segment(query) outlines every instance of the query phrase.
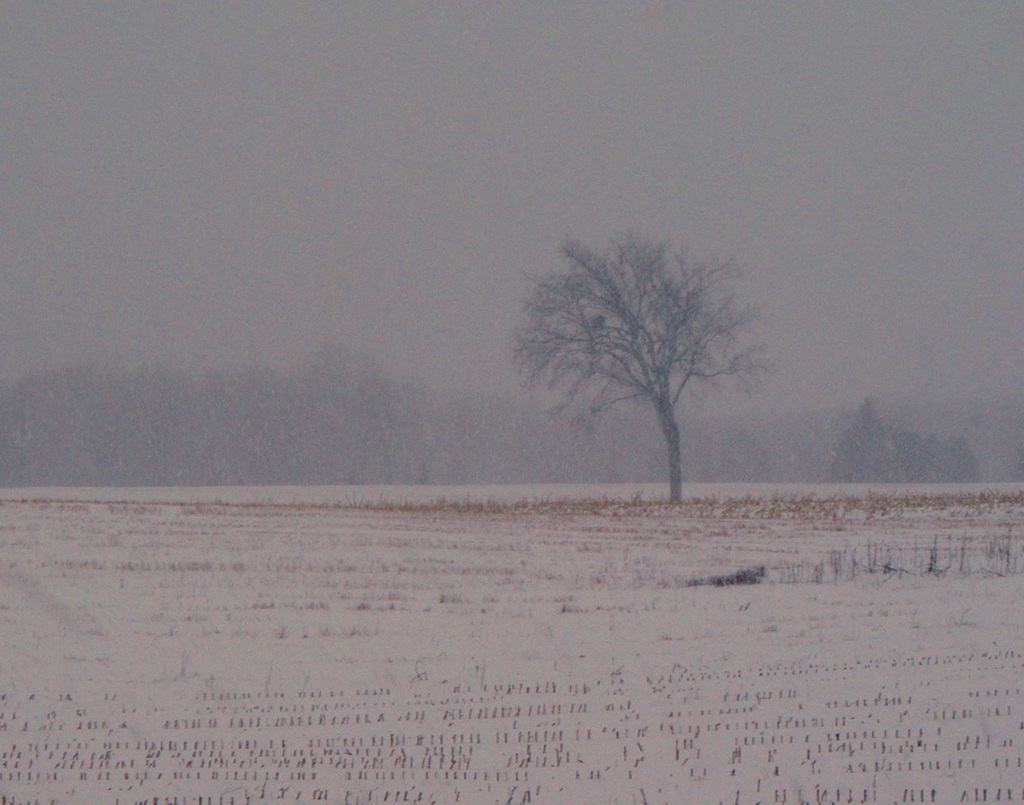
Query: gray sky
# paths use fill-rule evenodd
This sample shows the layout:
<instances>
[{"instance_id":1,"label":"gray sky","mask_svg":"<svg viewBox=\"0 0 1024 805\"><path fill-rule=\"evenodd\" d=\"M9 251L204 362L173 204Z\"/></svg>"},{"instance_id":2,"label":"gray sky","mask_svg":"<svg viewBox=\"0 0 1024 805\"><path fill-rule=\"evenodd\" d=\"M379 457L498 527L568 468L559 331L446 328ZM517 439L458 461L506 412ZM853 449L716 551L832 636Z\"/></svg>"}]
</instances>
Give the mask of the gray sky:
<instances>
[{"instance_id":1,"label":"gray sky","mask_svg":"<svg viewBox=\"0 0 1024 805\"><path fill-rule=\"evenodd\" d=\"M392 371L416 373L432 385L512 386L509 339L532 278L559 267L557 248L568 234L594 246L630 226L738 261L748 269L748 297L761 307L760 332L777 366L752 403L765 409L897 397L1000 399L1024 390L1024 9L1019 0L905 2L587 2L75 3L0 2L0 369L6 377L75 360L168 361L190 368L257 363L284 368L331 340L374 349Z\"/></svg>"}]
</instances>

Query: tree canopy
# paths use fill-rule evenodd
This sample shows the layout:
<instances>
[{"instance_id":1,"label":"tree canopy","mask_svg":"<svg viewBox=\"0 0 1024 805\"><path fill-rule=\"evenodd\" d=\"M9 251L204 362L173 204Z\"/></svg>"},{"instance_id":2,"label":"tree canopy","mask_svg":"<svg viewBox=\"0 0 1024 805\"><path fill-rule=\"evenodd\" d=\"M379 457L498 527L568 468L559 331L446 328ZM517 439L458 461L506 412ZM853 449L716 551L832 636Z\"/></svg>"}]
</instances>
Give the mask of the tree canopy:
<instances>
[{"instance_id":1,"label":"tree canopy","mask_svg":"<svg viewBox=\"0 0 1024 805\"><path fill-rule=\"evenodd\" d=\"M681 493L680 439L676 407L684 390L693 383L708 383L727 376L748 376L762 369L758 348L745 342L754 309L739 304L732 285L738 274L733 265L712 260L692 260L682 251L673 251L670 244L631 232L613 240L605 253L595 253L576 240L567 240L561 249L568 269L541 280L523 307L528 321L516 334L515 356L518 364L533 382L546 380L551 387L563 391L567 400L590 394L595 411L626 399L644 399L654 408L668 451L670 500L678 500Z\"/></svg>"}]
</instances>

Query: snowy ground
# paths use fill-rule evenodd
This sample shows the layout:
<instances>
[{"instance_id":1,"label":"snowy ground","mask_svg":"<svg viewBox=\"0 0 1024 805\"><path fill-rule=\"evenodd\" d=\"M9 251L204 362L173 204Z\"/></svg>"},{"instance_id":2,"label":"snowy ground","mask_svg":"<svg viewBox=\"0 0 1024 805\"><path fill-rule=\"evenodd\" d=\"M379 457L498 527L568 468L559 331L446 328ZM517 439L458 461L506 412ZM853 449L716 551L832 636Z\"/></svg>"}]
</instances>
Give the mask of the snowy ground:
<instances>
[{"instance_id":1,"label":"snowy ground","mask_svg":"<svg viewBox=\"0 0 1024 805\"><path fill-rule=\"evenodd\" d=\"M1024 492L1019 488L865 488L716 487L687 490L702 500L675 509L648 503L654 490L639 488L132 490L5 490L0 503L0 802L185 803L303 802L356 803L818 803L995 802L1024 800L1024 617ZM710 580L765 566L761 584L715 586ZM539 500L598 497L602 505L536 505ZM489 506L414 506L443 496L448 502L489 501ZM389 510L330 504L402 502Z\"/></svg>"}]
</instances>

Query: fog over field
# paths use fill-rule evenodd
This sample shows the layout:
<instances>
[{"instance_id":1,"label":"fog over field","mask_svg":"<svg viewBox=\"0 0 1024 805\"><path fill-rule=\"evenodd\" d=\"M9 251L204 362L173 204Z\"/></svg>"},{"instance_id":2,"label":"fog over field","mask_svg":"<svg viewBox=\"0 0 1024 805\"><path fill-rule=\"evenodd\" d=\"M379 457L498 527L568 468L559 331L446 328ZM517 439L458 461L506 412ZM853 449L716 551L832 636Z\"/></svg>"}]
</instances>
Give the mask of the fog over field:
<instances>
[{"instance_id":1,"label":"fog over field","mask_svg":"<svg viewBox=\"0 0 1024 805\"><path fill-rule=\"evenodd\" d=\"M1024 163L1019 127L1024 97L1024 10L1015 0L909 2L890 7L793 2L767 10L762 4L636 0L608 3L305 4L300 8L269 2L133 4L76 2L4 3L0 39L0 342L3 379L86 361L131 366L158 363L191 371L256 365L287 371L329 342L377 354L387 373L401 380L415 375L439 391L515 389L508 340L532 281L559 266L558 247L567 235L595 245L630 226L736 262L749 273L743 292L762 309L757 329L776 366L754 398L714 395L704 405L773 411L858 405L867 396L901 402L1004 401L1022 388Z\"/></svg>"},{"instance_id":2,"label":"fog over field","mask_svg":"<svg viewBox=\"0 0 1024 805\"><path fill-rule=\"evenodd\" d=\"M1024 802L1022 592L1024 505L1024 5L1014 0L877 4L687 0L532 3L120 3L101 0L0 3L0 804L237 805L261 802L665 805ZM635 383L572 399L523 377L551 369L552 342L585 382L596 361Z\"/></svg>"}]
</instances>

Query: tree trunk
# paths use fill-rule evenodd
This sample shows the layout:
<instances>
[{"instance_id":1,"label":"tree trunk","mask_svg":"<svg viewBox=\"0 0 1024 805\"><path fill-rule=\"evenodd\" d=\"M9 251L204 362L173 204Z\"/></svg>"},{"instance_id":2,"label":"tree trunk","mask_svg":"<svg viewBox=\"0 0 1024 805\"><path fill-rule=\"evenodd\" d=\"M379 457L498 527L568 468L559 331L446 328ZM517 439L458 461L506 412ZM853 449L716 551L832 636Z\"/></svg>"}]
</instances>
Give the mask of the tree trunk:
<instances>
[{"instance_id":1,"label":"tree trunk","mask_svg":"<svg viewBox=\"0 0 1024 805\"><path fill-rule=\"evenodd\" d=\"M669 502L674 503L680 502L681 498L682 473L680 432L673 404L667 399L655 401L655 407L666 445L669 475Z\"/></svg>"}]
</instances>

